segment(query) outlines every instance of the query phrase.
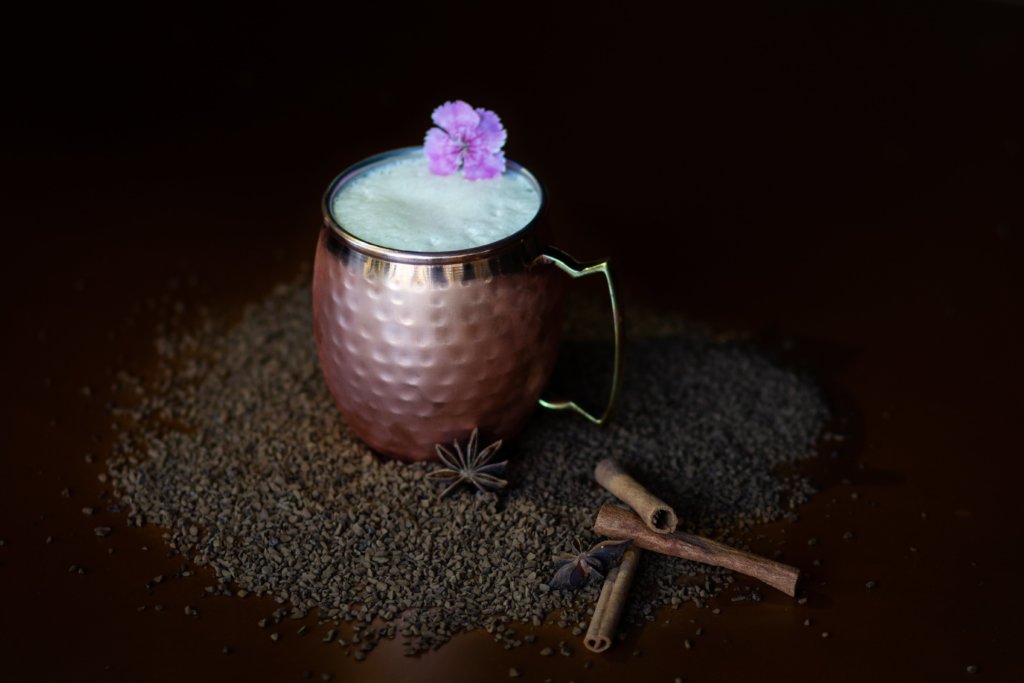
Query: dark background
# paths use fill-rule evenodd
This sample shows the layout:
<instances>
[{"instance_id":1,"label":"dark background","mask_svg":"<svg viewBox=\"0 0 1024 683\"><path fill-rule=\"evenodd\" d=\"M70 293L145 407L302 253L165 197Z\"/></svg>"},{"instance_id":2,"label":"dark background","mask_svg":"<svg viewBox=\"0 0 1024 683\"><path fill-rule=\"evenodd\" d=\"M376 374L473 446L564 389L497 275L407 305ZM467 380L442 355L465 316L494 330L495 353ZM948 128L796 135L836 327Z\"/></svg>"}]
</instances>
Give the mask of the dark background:
<instances>
[{"instance_id":1,"label":"dark background","mask_svg":"<svg viewBox=\"0 0 1024 683\"><path fill-rule=\"evenodd\" d=\"M822 680L960 680L972 664L986 680L1019 680L1020 599L1011 562L1022 539L1018 508L1022 241L1024 237L1024 8L1017 3L781 2L662 7L651 3L430 3L300 10L293 6L7 9L0 33L3 139L0 220L4 230L5 418L0 455L0 582L9 604L0 618L2 665L47 680L297 679L306 668L352 678L483 680L520 668L526 680L673 680ZM199 623L180 614L208 576L166 590L167 614L136 613L145 580L175 561L138 552L141 541L159 547L159 533L122 530L109 557L77 510L103 494L84 452L104 453L110 438L101 398L112 367L146 367L155 307L171 279L194 275L195 289L173 296L230 315L311 260L321 193L336 172L371 153L420 142L434 106L456 97L498 111L510 133L506 151L544 181L560 244L581 259L612 255L626 299L664 307L772 342L785 338L836 394L857 431L835 465L821 466L823 493L802 511L799 525L764 531L783 545L787 560L811 571L815 597L802 607L775 595L756 607L724 604L720 622L696 609L671 628L648 627L586 671L580 657L556 661L500 650L483 634L467 636L417 661L384 647L363 664L333 660L294 638L273 648L253 624L276 604L212 600ZM692 652L679 649L695 623L710 634ZM71 562L91 566L84 578L65 572ZM57 494L70 483L81 493L69 503ZM82 401L81 386L97 386L97 401ZM229 637L239 650L226 659L219 648ZM858 533L855 545L837 540L850 527Z\"/></svg>"},{"instance_id":2,"label":"dark background","mask_svg":"<svg viewBox=\"0 0 1024 683\"><path fill-rule=\"evenodd\" d=\"M1021 7L995 3L729 3L725 6L681 6L669 12L646 3L486 4L464 3L381 4L375 12L345 2L317 11L262 7L148 10L60 9L6 22L4 92L12 197L40 191L48 201L91 183L107 188L131 178L139 189L185 178L214 193L222 182L249 185L251 197L233 194L220 230L253 231L264 226L244 212L274 213L290 210L298 186L315 197L341 167L379 150L420 142L431 110L444 99L461 98L499 112L510 131L508 155L533 169L546 183L559 216L586 229L596 254L622 242L643 245L620 257L645 261L654 241L674 237L683 248L667 285L687 276L692 260L712 250L733 250L737 268L762 268L754 256L769 244L784 242L812 257L822 255L814 234L847 228L883 245L890 228L877 226L878 214L983 163L1020 171L1024 104ZM174 211L181 202L168 197L151 208L154 213ZM63 207L62 223L75 220L74 207ZM686 280L686 291L699 291L703 283ZM154 237L142 224L138 239ZM775 268L771 280L787 279Z\"/></svg>"}]
</instances>

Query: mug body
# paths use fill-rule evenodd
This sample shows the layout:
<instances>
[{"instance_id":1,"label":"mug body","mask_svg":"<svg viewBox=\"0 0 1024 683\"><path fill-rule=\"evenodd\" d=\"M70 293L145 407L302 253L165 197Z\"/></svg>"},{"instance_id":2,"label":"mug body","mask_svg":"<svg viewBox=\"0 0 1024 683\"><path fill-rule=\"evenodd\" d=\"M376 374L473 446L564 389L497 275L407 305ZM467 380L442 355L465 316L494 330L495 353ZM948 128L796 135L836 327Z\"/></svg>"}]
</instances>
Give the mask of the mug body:
<instances>
[{"instance_id":1,"label":"mug body","mask_svg":"<svg viewBox=\"0 0 1024 683\"><path fill-rule=\"evenodd\" d=\"M336 178L324 198L324 220L315 255L313 290L315 338L321 367L336 405L351 429L372 448L387 455L409 461L436 459L435 445L465 438L476 427L485 443L513 436L525 425L550 377L557 353L566 280L554 267L537 261L544 239L541 213L523 229L493 244L457 252L407 252L364 243L337 223L330 211L333 195L345 181L370 166L411 150L399 150L361 162Z\"/></svg>"}]
</instances>

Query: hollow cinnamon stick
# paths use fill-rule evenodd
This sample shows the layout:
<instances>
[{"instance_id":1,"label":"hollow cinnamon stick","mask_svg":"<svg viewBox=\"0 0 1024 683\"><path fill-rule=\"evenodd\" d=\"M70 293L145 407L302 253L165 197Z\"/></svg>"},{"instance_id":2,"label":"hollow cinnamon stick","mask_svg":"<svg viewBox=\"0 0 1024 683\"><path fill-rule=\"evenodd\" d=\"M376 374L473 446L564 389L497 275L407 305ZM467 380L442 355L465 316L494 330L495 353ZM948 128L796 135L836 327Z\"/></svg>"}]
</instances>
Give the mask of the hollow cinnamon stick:
<instances>
[{"instance_id":1,"label":"hollow cinnamon stick","mask_svg":"<svg viewBox=\"0 0 1024 683\"><path fill-rule=\"evenodd\" d=\"M599 654L610 647L627 599L629 590L638 565L640 550L631 547L625 551L619 564L610 571L606 577L587 632L584 641L585 648Z\"/></svg>"},{"instance_id":2,"label":"hollow cinnamon stick","mask_svg":"<svg viewBox=\"0 0 1024 683\"><path fill-rule=\"evenodd\" d=\"M636 547L728 569L760 580L790 596L794 596L799 576L799 569L732 548L712 540L683 532L661 534L652 532L635 513L615 505L607 504L600 509L593 528L596 533L616 539L630 539Z\"/></svg>"},{"instance_id":3,"label":"hollow cinnamon stick","mask_svg":"<svg viewBox=\"0 0 1024 683\"><path fill-rule=\"evenodd\" d=\"M604 458L596 465L594 475L597 482L630 507L638 514L650 530L659 533L672 533L678 525L677 515L670 506L652 494L625 471L617 461L611 458Z\"/></svg>"}]
</instances>

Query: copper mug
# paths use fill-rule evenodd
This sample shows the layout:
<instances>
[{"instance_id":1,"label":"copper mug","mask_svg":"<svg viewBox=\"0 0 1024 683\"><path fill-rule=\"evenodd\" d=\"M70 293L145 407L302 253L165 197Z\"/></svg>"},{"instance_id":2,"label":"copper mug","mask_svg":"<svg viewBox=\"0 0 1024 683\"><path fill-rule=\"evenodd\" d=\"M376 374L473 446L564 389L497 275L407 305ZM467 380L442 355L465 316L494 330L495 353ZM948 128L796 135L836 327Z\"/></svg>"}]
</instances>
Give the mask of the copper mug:
<instances>
[{"instance_id":1,"label":"copper mug","mask_svg":"<svg viewBox=\"0 0 1024 683\"><path fill-rule=\"evenodd\" d=\"M620 315L607 260L581 264L545 243L544 192L535 177L516 163L507 164L534 184L542 200L537 215L523 229L494 243L459 251L417 252L382 247L365 241L337 221L330 211L336 192L354 177L399 156L422 152L420 148L404 148L367 158L345 170L329 185L322 203L323 223L316 251L313 281L314 328L319 361L335 403L353 432L378 452L407 461L436 459L435 444L463 439L476 427L485 440L507 439L520 431L538 403L545 408L574 411L597 425L606 421L618 394L622 371ZM569 399L540 398L554 367L562 323L562 305L568 277L603 274L610 294L615 339L612 382L608 403L600 415L592 414Z\"/></svg>"}]
</instances>

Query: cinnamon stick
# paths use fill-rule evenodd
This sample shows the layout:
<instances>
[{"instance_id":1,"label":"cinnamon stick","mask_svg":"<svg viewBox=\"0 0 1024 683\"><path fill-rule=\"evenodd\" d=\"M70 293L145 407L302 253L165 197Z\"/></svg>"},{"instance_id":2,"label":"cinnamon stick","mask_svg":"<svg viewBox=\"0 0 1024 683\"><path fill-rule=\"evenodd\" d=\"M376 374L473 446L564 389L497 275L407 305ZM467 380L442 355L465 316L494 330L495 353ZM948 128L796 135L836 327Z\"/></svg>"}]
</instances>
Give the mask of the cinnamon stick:
<instances>
[{"instance_id":1,"label":"cinnamon stick","mask_svg":"<svg viewBox=\"0 0 1024 683\"><path fill-rule=\"evenodd\" d=\"M678 525L677 515L670 506L652 494L625 471L617 461L611 458L604 458L595 467L594 475L597 482L630 507L639 515L650 530L657 533L672 533Z\"/></svg>"},{"instance_id":2,"label":"cinnamon stick","mask_svg":"<svg viewBox=\"0 0 1024 683\"><path fill-rule=\"evenodd\" d=\"M628 596L629 590L637 569L640 553L638 549L631 547L625 551L619 564L610 571L606 577L587 632L584 641L585 648L599 654L610 647Z\"/></svg>"},{"instance_id":3,"label":"cinnamon stick","mask_svg":"<svg viewBox=\"0 0 1024 683\"><path fill-rule=\"evenodd\" d=\"M600 510L593 528L596 533L616 539L630 539L636 547L711 565L726 568L757 579L793 597L800 574L797 568L735 549L712 540L683 532L665 534L653 533L635 513L615 505L605 504Z\"/></svg>"}]
</instances>

